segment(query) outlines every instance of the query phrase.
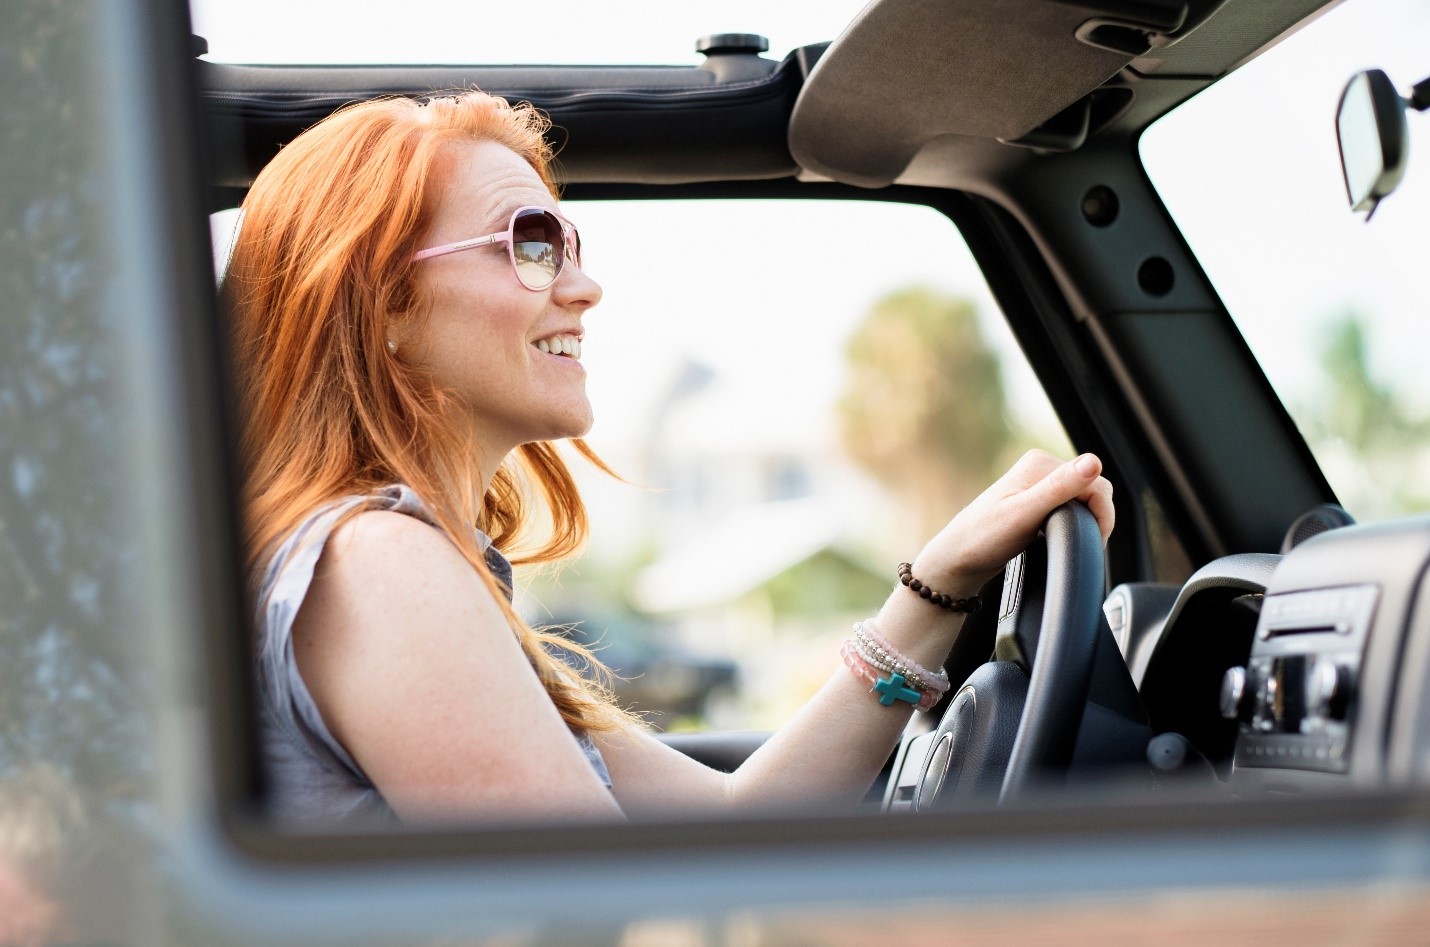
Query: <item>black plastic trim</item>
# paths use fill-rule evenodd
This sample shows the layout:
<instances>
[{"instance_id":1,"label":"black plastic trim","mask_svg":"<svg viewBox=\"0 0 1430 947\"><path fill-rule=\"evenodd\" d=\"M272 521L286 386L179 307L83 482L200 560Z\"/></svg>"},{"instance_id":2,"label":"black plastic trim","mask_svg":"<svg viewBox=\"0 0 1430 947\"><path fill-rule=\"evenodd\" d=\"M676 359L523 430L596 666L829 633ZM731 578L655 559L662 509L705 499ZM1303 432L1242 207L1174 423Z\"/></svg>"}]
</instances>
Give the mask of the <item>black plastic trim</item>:
<instances>
[{"instance_id":1,"label":"black plastic trim","mask_svg":"<svg viewBox=\"0 0 1430 947\"><path fill-rule=\"evenodd\" d=\"M218 819L232 831L252 818L264 788L262 770L258 765L256 684L239 505L241 476L235 391L226 320L220 318L214 286L210 237L205 216L205 172L215 159L203 130L206 119L199 102L187 0L147 0L143 40L153 54L145 100L153 105L160 170L167 200L162 219L172 265L161 276L170 280L176 307L169 320L179 356L174 369L182 384L182 403L175 409L189 453L184 478L191 491L173 498L175 516L193 531L189 554L199 579L196 593L202 618L203 647L195 648L196 680L202 682L207 733L214 750L208 758Z\"/></svg>"},{"instance_id":2,"label":"black plastic trim","mask_svg":"<svg viewBox=\"0 0 1430 947\"><path fill-rule=\"evenodd\" d=\"M1079 327L1051 272L1024 227L1003 208L986 199L973 199L982 227L960 226L995 296L1075 447L1096 451L1104 461L1104 475L1113 483L1119 523L1108 544L1108 577L1111 584L1150 579L1154 573L1146 517L1141 500L1146 490L1152 490L1162 503L1181 542L1194 557L1206 557L1187 516L1175 516L1180 508L1170 502L1174 495L1156 475L1150 445L1137 438L1137 419L1124 403L1110 373L1085 330Z\"/></svg>"},{"instance_id":3,"label":"black plastic trim","mask_svg":"<svg viewBox=\"0 0 1430 947\"><path fill-rule=\"evenodd\" d=\"M1248 610L1239 622L1228 619L1227 611L1235 600L1263 595L1283 557L1277 554L1245 553L1217 559L1198 570L1184 586L1158 635L1145 641L1133 661L1133 673L1155 732L1179 732L1210 760L1225 765L1234 747L1237 723L1221 718L1216 702L1222 676L1231 665L1245 662L1251 650L1256 610Z\"/></svg>"},{"instance_id":4,"label":"black plastic trim","mask_svg":"<svg viewBox=\"0 0 1430 947\"><path fill-rule=\"evenodd\" d=\"M225 144L208 180L214 187L245 188L280 148L306 128L348 103L390 96L424 99L474 88L535 105L553 119L551 139L561 154L561 172L567 180L624 180L653 183L679 183L726 178L756 179L792 176L797 170L786 141L787 123L805 76L799 50L779 63L753 56L720 56L701 67L528 67L388 66L321 68L199 63L210 137Z\"/></svg>"}]
</instances>

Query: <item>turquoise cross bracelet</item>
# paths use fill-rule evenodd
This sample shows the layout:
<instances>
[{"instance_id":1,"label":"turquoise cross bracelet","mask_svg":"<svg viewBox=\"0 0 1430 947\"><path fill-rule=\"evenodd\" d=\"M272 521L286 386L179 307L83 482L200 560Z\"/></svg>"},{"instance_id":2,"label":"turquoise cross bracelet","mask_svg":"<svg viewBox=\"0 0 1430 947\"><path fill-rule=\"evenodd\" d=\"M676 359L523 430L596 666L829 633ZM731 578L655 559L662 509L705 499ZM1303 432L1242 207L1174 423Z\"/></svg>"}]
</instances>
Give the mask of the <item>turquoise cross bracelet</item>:
<instances>
[{"instance_id":1,"label":"turquoise cross bracelet","mask_svg":"<svg viewBox=\"0 0 1430 947\"><path fill-rule=\"evenodd\" d=\"M896 700L917 705L924 695L919 691L905 686L905 679L902 674L892 673L888 678L881 678L875 683L874 689L880 693L879 703L885 706L892 706Z\"/></svg>"}]
</instances>

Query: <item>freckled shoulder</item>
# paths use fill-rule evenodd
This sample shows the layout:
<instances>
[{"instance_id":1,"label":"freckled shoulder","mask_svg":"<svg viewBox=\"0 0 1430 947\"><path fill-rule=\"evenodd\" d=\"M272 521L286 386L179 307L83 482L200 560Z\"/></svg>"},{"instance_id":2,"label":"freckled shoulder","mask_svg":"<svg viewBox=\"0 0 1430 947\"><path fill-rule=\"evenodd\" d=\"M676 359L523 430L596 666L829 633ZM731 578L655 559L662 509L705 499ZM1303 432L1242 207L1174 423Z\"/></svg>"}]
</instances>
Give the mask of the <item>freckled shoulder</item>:
<instances>
[{"instance_id":1,"label":"freckled shoulder","mask_svg":"<svg viewBox=\"0 0 1430 947\"><path fill-rule=\"evenodd\" d=\"M392 511L370 511L359 514L343 524L331 537L319 570L349 589L362 590L369 582L387 594L405 588L413 590L445 587L454 590L470 587L485 590L471 565L441 531L415 517Z\"/></svg>"},{"instance_id":2,"label":"freckled shoulder","mask_svg":"<svg viewBox=\"0 0 1430 947\"><path fill-rule=\"evenodd\" d=\"M339 741L353 734L351 715L342 708L341 697L357 681L367 681L359 691L371 695L404 673L433 680L475 641L486 642L482 653L491 660L499 654L514 667L521 667L521 653L497 602L470 563L441 532L417 518L393 511L368 511L354 517L333 534L315 572L313 585L294 623L295 651L301 670L321 709L333 715L331 725Z\"/></svg>"}]
</instances>

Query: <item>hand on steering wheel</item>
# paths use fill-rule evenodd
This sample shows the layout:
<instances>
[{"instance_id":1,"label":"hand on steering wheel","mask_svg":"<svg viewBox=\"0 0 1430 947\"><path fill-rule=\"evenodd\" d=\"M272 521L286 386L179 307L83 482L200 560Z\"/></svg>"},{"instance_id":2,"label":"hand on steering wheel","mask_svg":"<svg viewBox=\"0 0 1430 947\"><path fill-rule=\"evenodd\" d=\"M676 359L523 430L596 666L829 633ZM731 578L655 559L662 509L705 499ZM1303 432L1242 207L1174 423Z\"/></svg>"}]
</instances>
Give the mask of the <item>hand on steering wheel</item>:
<instances>
[{"instance_id":1,"label":"hand on steering wheel","mask_svg":"<svg viewBox=\"0 0 1430 947\"><path fill-rule=\"evenodd\" d=\"M1104 545L1114 526L1111 482L1100 476L1102 463L1094 454L1084 454L1066 463L1037 448L1025 453L1013 467L960 512L926 545L914 562L914 575L933 588L977 589L1032 543L1052 511L1071 500L1080 500L1093 515Z\"/></svg>"},{"instance_id":2,"label":"hand on steering wheel","mask_svg":"<svg viewBox=\"0 0 1430 947\"><path fill-rule=\"evenodd\" d=\"M997 793L1004 802L1037 784L1056 783L1069 768L1092 683L1098 652L1104 579L1102 543L1096 520L1085 505L1071 500L1049 515L1041 537L1007 566L999 633L1016 639L1017 659L994 659L976 669L960 687L933 733L906 739L893 783L913 788L912 806L923 811L948 805L954 793ZM911 752L922 740L928 742L924 752Z\"/></svg>"},{"instance_id":3,"label":"hand on steering wheel","mask_svg":"<svg viewBox=\"0 0 1430 947\"><path fill-rule=\"evenodd\" d=\"M1001 621L1015 623L1019 616L1040 623L1030 675L1010 662L990 662L970 677L949 706L921 762L907 759L904 765L921 765L916 804L919 809L933 808L946 787L971 774L980 784L996 777L1004 800L1026 789L1038 777L1067 771L1091 683L1100 626L1104 576L1103 547L1113 526L1112 487L1100 474L1101 462L1090 454L1064 464L1042 451L1031 451L952 521L922 552L915 570L953 577L960 583L981 583L1007 565ZM1024 556L1026 548L1046 542L1046 555Z\"/></svg>"}]
</instances>

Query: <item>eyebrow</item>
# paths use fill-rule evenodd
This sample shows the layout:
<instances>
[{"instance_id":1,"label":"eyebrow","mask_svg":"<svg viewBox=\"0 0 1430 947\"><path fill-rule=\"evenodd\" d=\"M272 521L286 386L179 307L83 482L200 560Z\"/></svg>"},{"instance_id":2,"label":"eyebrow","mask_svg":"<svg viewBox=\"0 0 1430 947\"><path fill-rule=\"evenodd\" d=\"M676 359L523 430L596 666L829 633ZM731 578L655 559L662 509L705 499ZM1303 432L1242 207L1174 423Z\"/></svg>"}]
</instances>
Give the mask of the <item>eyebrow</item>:
<instances>
[{"instance_id":1,"label":"eyebrow","mask_svg":"<svg viewBox=\"0 0 1430 947\"><path fill-rule=\"evenodd\" d=\"M498 205L498 211L488 219L488 224L482 228L485 233L500 228L504 229L517 209L526 205L508 201Z\"/></svg>"},{"instance_id":2,"label":"eyebrow","mask_svg":"<svg viewBox=\"0 0 1430 947\"><path fill-rule=\"evenodd\" d=\"M499 212L491 222L494 228L505 228L514 213L523 207L542 206L538 204L533 204L528 201L511 198L497 205Z\"/></svg>"}]
</instances>

